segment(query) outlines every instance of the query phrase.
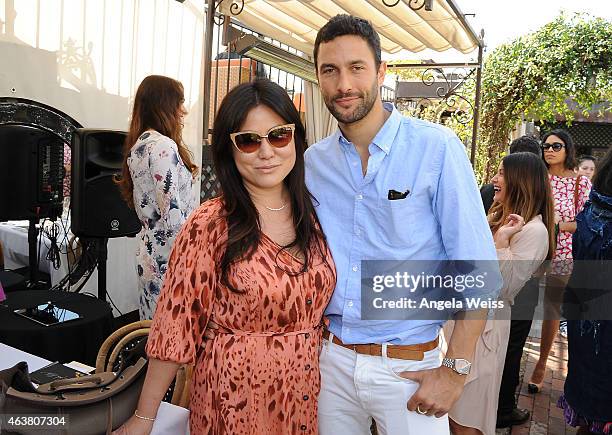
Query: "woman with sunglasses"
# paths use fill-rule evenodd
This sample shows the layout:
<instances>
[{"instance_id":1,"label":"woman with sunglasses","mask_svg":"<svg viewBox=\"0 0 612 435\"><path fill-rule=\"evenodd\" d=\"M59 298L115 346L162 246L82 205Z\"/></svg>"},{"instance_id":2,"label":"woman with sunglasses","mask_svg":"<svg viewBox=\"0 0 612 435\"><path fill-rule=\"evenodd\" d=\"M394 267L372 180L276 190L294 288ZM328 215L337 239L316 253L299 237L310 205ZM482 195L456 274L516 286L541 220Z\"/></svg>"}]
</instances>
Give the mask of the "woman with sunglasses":
<instances>
[{"instance_id":1,"label":"woman with sunglasses","mask_svg":"<svg viewBox=\"0 0 612 435\"><path fill-rule=\"evenodd\" d=\"M296 109L284 89L268 80L258 80L235 87L223 101L217 113L212 136L212 153L222 195L204 203L192 214L177 238L147 344L149 368L135 415L128 421L120 433L149 433L160 402L181 363L194 365L190 399L190 433L195 434L317 434L317 398L320 386L318 360L323 312L335 287L335 270L329 250L315 214L312 199L305 185L304 168L305 132ZM204 340L205 327L212 318L218 328L214 339Z\"/></svg>"},{"instance_id":2,"label":"woman with sunglasses","mask_svg":"<svg viewBox=\"0 0 612 435\"><path fill-rule=\"evenodd\" d=\"M561 310L562 295L572 270L572 236L576 229L575 217L583 208L587 200L591 187L591 183L587 177L575 174L575 149L571 136L567 131L560 129L555 129L544 135L542 142L543 157L548 169L555 207L555 215L556 249L551 263L551 268L546 275L546 284L544 302L544 316L539 358L528 385L528 392L537 394L542 388L549 353L559 329Z\"/></svg>"}]
</instances>

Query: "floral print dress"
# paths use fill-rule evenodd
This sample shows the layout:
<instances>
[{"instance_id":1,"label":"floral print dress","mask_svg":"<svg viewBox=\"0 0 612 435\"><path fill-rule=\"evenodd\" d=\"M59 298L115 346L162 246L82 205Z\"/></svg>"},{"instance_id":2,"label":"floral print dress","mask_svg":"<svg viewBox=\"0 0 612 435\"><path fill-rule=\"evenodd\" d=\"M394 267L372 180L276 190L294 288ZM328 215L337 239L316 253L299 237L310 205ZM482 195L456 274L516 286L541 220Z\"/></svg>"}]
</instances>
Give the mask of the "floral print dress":
<instances>
[{"instance_id":1,"label":"floral print dress","mask_svg":"<svg viewBox=\"0 0 612 435\"><path fill-rule=\"evenodd\" d=\"M161 290L171 248L178 231L196 205L192 189L193 176L181 160L176 143L171 139L155 131L149 130L142 134L132 148L127 161L134 186L133 193L134 207L142 225L139 235L139 243L136 255L137 271L139 282L139 312L141 320L152 318L155 311L157 299Z\"/></svg>"},{"instance_id":2,"label":"floral print dress","mask_svg":"<svg viewBox=\"0 0 612 435\"><path fill-rule=\"evenodd\" d=\"M591 183L588 178L584 176L574 177L565 177L554 175L549 175L554 201L555 216L563 222L569 222L574 221L576 216L583 208L588 198L591 187ZM556 249L552 261L551 275L567 275L571 273L573 260L572 255L572 233L563 231L559 231L556 241ZM576 187L577 178L580 178L579 185Z\"/></svg>"}]
</instances>

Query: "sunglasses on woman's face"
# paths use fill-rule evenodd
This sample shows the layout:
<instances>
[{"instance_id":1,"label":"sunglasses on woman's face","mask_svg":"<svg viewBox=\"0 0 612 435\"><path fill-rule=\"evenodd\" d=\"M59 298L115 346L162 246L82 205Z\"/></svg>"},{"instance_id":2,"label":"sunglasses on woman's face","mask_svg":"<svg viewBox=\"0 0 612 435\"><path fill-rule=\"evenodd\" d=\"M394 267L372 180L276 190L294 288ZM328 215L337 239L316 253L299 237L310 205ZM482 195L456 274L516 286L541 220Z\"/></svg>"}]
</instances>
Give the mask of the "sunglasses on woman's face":
<instances>
[{"instance_id":1,"label":"sunglasses on woman's face","mask_svg":"<svg viewBox=\"0 0 612 435\"><path fill-rule=\"evenodd\" d=\"M551 148L555 152L559 152L564 146L565 148L565 144L557 142L550 144L549 143L545 143L541 145L542 150L546 151L547 150Z\"/></svg>"},{"instance_id":2,"label":"sunglasses on woman's face","mask_svg":"<svg viewBox=\"0 0 612 435\"><path fill-rule=\"evenodd\" d=\"M263 136L257 133L248 131L244 132L239 132L230 134L230 137L235 147L242 153L252 153L256 151L260 148L263 139L266 138L272 147L277 148L282 148L286 146L292 141L294 136L295 124L288 124L284 125L278 126L272 128Z\"/></svg>"}]
</instances>

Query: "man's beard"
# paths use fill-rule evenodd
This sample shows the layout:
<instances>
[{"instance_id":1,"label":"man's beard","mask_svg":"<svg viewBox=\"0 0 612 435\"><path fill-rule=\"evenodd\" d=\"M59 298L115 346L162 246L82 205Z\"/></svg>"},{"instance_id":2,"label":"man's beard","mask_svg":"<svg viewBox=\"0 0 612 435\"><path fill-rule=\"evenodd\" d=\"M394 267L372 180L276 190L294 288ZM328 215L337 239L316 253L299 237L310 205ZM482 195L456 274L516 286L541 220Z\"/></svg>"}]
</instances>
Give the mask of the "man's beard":
<instances>
[{"instance_id":1,"label":"man's beard","mask_svg":"<svg viewBox=\"0 0 612 435\"><path fill-rule=\"evenodd\" d=\"M358 92L353 92L338 94L330 98L324 96L324 101L329 111L339 123L346 124L354 123L359 121L369 114L373 107L376 101L378 93L378 84L376 80L368 93ZM359 104L352 112L344 114L337 110L334 103L337 99L346 98L348 97L357 97L361 99Z\"/></svg>"}]
</instances>

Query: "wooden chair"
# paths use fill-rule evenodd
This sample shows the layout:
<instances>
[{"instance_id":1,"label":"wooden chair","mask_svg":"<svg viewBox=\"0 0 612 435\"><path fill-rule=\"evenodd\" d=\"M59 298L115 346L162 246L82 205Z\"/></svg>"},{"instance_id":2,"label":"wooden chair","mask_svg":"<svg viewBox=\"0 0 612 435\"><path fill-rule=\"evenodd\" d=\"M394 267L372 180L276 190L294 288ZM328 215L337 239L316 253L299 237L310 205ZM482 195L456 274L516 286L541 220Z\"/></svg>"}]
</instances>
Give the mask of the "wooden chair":
<instances>
[{"instance_id":1,"label":"wooden chair","mask_svg":"<svg viewBox=\"0 0 612 435\"><path fill-rule=\"evenodd\" d=\"M148 336L151 323L149 319L128 324L117 330L104 341L98 353L96 360L96 372L112 371L114 367L121 350L128 348L138 342L141 337Z\"/></svg>"},{"instance_id":2,"label":"wooden chair","mask_svg":"<svg viewBox=\"0 0 612 435\"><path fill-rule=\"evenodd\" d=\"M98 353L96 361L96 373L106 371L111 371L116 370L119 361L118 360L122 350L126 350L131 348L138 344L144 337L148 336L151 325L151 320L142 320L124 326L116 331L107 338L102 345ZM190 390L191 380L193 372L193 366L189 365L182 365L177 372L174 382L166 396L169 402L175 405L187 408L189 407Z\"/></svg>"}]
</instances>

